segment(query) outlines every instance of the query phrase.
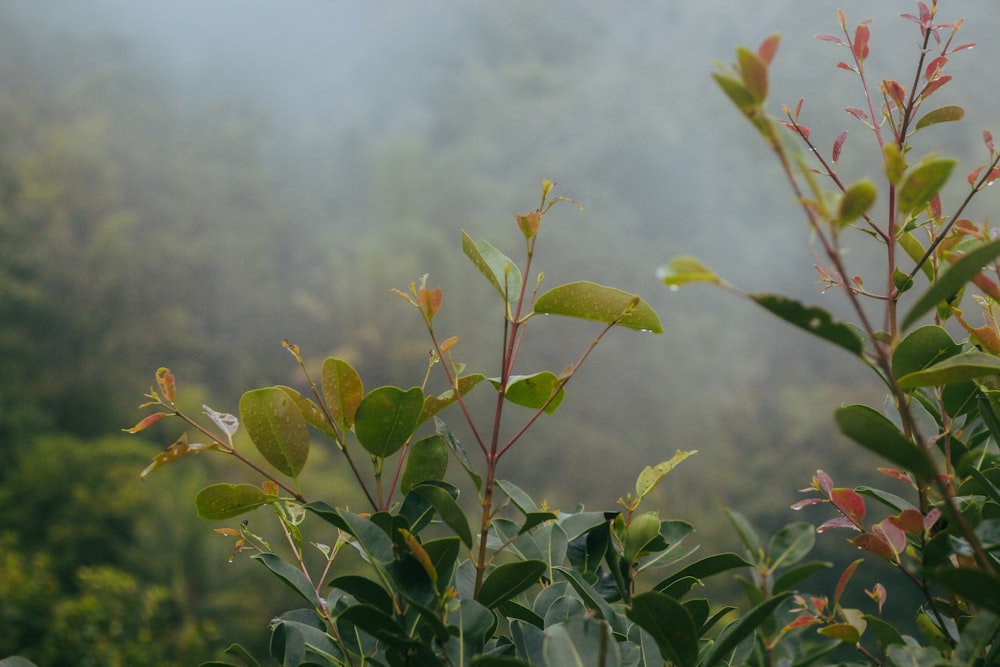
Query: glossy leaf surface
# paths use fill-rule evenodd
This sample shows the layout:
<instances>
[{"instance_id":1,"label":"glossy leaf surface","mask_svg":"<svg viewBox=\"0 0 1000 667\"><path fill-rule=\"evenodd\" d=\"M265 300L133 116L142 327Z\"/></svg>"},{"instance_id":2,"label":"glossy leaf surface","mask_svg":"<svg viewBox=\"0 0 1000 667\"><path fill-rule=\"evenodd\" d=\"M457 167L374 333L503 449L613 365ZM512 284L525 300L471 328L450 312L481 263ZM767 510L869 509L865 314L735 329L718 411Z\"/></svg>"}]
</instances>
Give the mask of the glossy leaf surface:
<instances>
[{"instance_id":1,"label":"glossy leaf surface","mask_svg":"<svg viewBox=\"0 0 1000 667\"><path fill-rule=\"evenodd\" d=\"M419 386L406 390L395 387L387 386L374 389L362 400L356 412L355 433L360 443L370 454L382 458L390 456L401 448L414 432L423 404L423 394Z\"/></svg>"},{"instance_id":2,"label":"glossy leaf surface","mask_svg":"<svg viewBox=\"0 0 1000 667\"><path fill-rule=\"evenodd\" d=\"M449 455L449 448L443 437L437 434L433 434L416 442L408 450L406 466L400 482L400 489L404 494L418 484L425 481L442 479L447 471Z\"/></svg>"},{"instance_id":3,"label":"glossy leaf surface","mask_svg":"<svg viewBox=\"0 0 1000 667\"><path fill-rule=\"evenodd\" d=\"M911 472L920 480L928 481L934 477L934 467L926 451L918 447L903 435L895 425L882 415L871 408L863 405L851 405L837 409L835 419L842 433L864 447L902 468Z\"/></svg>"},{"instance_id":4,"label":"glossy leaf surface","mask_svg":"<svg viewBox=\"0 0 1000 667\"><path fill-rule=\"evenodd\" d=\"M335 358L328 358L323 362L322 373L322 385L323 395L335 423L343 430L348 430L353 426L356 412L364 396L363 383L359 374L348 362Z\"/></svg>"},{"instance_id":5,"label":"glossy leaf surface","mask_svg":"<svg viewBox=\"0 0 1000 667\"><path fill-rule=\"evenodd\" d=\"M485 240L475 241L463 230L462 235L462 249L466 255L476 267L491 283L499 293L509 303L515 303L519 297L522 284L522 275L518 266L505 255Z\"/></svg>"},{"instance_id":6,"label":"glossy leaf surface","mask_svg":"<svg viewBox=\"0 0 1000 667\"><path fill-rule=\"evenodd\" d=\"M307 460L309 451L309 435L306 421L292 398L279 387L270 387L245 392L240 401L241 419L251 439L258 450L275 469L290 477L297 477Z\"/></svg>"},{"instance_id":7,"label":"glossy leaf surface","mask_svg":"<svg viewBox=\"0 0 1000 667\"><path fill-rule=\"evenodd\" d=\"M828 312L817 307L809 307L794 299L772 294L758 294L750 296L756 303L787 322L847 350L859 356L863 350L863 341L856 329L848 325L834 320Z\"/></svg>"},{"instance_id":8,"label":"glossy leaf surface","mask_svg":"<svg viewBox=\"0 0 1000 667\"><path fill-rule=\"evenodd\" d=\"M540 295L534 306L534 312L541 314L556 314L617 325L636 330L662 333L662 326L656 313L647 303L637 296L616 288L608 287L587 281L578 281L553 288Z\"/></svg>"},{"instance_id":9,"label":"glossy leaf surface","mask_svg":"<svg viewBox=\"0 0 1000 667\"><path fill-rule=\"evenodd\" d=\"M231 518L253 510L276 499L267 494L259 487L248 484L233 484L221 483L208 486L200 491L196 496L195 503L198 515L205 519L220 520Z\"/></svg>"}]
</instances>

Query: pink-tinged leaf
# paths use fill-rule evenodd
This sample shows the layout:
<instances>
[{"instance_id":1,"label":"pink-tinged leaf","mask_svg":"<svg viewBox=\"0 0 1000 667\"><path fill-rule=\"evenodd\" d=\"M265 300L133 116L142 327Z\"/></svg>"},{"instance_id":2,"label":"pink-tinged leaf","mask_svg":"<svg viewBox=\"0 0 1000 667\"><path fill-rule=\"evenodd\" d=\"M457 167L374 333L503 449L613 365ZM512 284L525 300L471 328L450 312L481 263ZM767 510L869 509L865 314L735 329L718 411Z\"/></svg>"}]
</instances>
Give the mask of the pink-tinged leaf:
<instances>
[{"instance_id":1,"label":"pink-tinged leaf","mask_svg":"<svg viewBox=\"0 0 1000 667\"><path fill-rule=\"evenodd\" d=\"M870 30L867 25L862 24L857 26L855 33L853 47L853 53L856 59L861 62L868 58L869 52L869 46Z\"/></svg>"},{"instance_id":2,"label":"pink-tinged leaf","mask_svg":"<svg viewBox=\"0 0 1000 667\"><path fill-rule=\"evenodd\" d=\"M935 508L928 512L923 521L923 527L925 531L929 531L938 521L942 514L940 510Z\"/></svg>"},{"instance_id":3,"label":"pink-tinged leaf","mask_svg":"<svg viewBox=\"0 0 1000 667\"><path fill-rule=\"evenodd\" d=\"M948 61L947 56L938 56L930 61L925 69L924 76L927 81L931 81L939 76Z\"/></svg>"},{"instance_id":4,"label":"pink-tinged leaf","mask_svg":"<svg viewBox=\"0 0 1000 667\"><path fill-rule=\"evenodd\" d=\"M837 63L837 68L847 70L855 73L859 72L853 66L848 64L842 61Z\"/></svg>"},{"instance_id":5,"label":"pink-tinged leaf","mask_svg":"<svg viewBox=\"0 0 1000 667\"><path fill-rule=\"evenodd\" d=\"M884 80L882 83L882 87L886 95L895 103L898 108L901 108L905 106L905 88L895 80Z\"/></svg>"},{"instance_id":6,"label":"pink-tinged leaf","mask_svg":"<svg viewBox=\"0 0 1000 667\"><path fill-rule=\"evenodd\" d=\"M849 107L844 109L850 114L858 119L870 127L872 127L867 114L864 110L854 107Z\"/></svg>"},{"instance_id":7,"label":"pink-tinged leaf","mask_svg":"<svg viewBox=\"0 0 1000 667\"><path fill-rule=\"evenodd\" d=\"M954 53L963 50L969 49L975 47L977 43L966 43L952 48L949 53Z\"/></svg>"},{"instance_id":8,"label":"pink-tinged leaf","mask_svg":"<svg viewBox=\"0 0 1000 667\"><path fill-rule=\"evenodd\" d=\"M917 2L918 6L921 25L929 26L932 19L931 13L928 7L924 2Z\"/></svg>"},{"instance_id":9,"label":"pink-tinged leaf","mask_svg":"<svg viewBox=\"0 0 1000 667\"><path fill-rule=\"evenodd\" d=\"M823 41L831 42L839 45L843 45L843 40L836 36L827 34L822 35L817 35L816 39Z\"/></svg>"},{"instance_id":10,"label":"pink-tinged leaf","mask_svg":"<svg viewBox=\"0 0 1000 667\"><path fill-rule=\"evenodd\" d=\"M737 64L742 81L747 90L752 94L757 102L765 101L768 91L768 80L767 63L755 53L740 46L737 50Z\"/></svg>"},{"instance_id":11,"label":"pink-tinged leaf","mask_svg":"<svg viewBox=\"0 0 1000 667\"><path fill-rule=\"evenodd\" d=\"M899 16L902 18L918 24L920 23L920 19L916 16L908 13L904 13Z\"/></svg>"},{"instance_id":12,"label":"pink-tinged leaf","mask_svg":"<svg viewBox=\"0 0 1000 667\"><path fill-rule=\"evenodd\" d=\"M988 184L1000 178L1000 168L995 168L989 173L987 177L985 182Z\"/></svg>"},{"instance_id":13,"label":"pink-tinged leaf","mask_svg":"<svg viewBox=\"0 0 1000 667\"><path fill-rule=\"evenodd\" d=\"M858 559L851 563L844 571L838 580L833 599L835 608L839 603L839 601L847 585L854 574L858 567L863 561L863 559Z\"/></svg>"},{"instance_id":14,"label":"pink-tinged leaf","mask_svg":"<svg viewBox=\"0 0 1000 667\"><path fill-rule=\"evenodd\" d=\"M871 591L866 590L866 594L874 601L876 602L878 613L881 614L885 603L887 600L887 589L880 583L876 583Z\"/></svg>"},{"instance_id":15,"label":"pink-tinged leaf","mask_svg":"<svg viewBox=\"0 0 1000 667\"><path fill-rule=\"evenodd\" d=\"M804 98L800 98L796 105L795 112L795 119L798 120L804 102Z\"/></svg>"},{"instance_id":16,"label":"pink-tinged leaf","mask_svg":"<svg viewBox=\"0 0 1000 667\"><path fill-rule=\"evenodd\" d=\"M863 498L857 492L852 489L846 488L834 488L831 493L831 500L836 507L850 519L859 524L864 520L866 510Z\"/></svg>"},{"instance_id":17,"label":"pink-tinged leaf","mask_svg":"<svg viewBox=\"0 0 1000 667\"><path fill-rule=\"evenodd\" d=\"M820 623L821 621L814 616L807 614L803 614L784 626L781 632L784 633L788 631L800 628L812 626Z\"/></svg>"},{"instance_id":18,"label":"pink-tinged leaf","mask_svg":"<svg viewBox=\"0 0 1000 667\"><path fill-rule=\"evenodd\" d=\"M166 400L171 403L175 402L176 396L176 391L174 375L167 368L161 367L156 371L156 380Z\"/></svg>"},{"instance_id":19,"label":"pink-tinged leaf","mask_svg":"<svg viewBox=\"0 0 1000 667\"><path fill-rule=\"evenodd\" d=\"M812 498L804 500L794 503L790 508L797 511L806 507L818 504L823 504L829 502L827 500L819 498Z\"/></svg>"},{"instance_id":20,"label":"pink-tinged leaf","mask_svg":"<svg viewBox=\"0 0 1000 667\"><path fill-rule=\"evenodd\" d=\"M828 498L834 486L832 479L828 474L821 470L818 470L814 478L818 481L818 487Z\"/></svg>"},{"instance_id":21,"label":"pink-tinged leaf","mask_svg":"<svg viewBox=\"0 0 1000 667\"><path fill-rule=\"evenodd\" d=\"M949 75L944 75L937 78L926 86L921 94L922 99L926 98L952 80L953 77Z\"/></svg>"},{"instance_id":22,"label":"pink-tinged leaf","mask_svg":"<svg viewBox=\"0 0 1000 667\"><path fill-rule=\"evenodd\" d=\"M802 136L803 138L808 139L810 135L810 131L809 128L801 124L797 125L787 121L779 121L779 123L787 128L793 132Z\"/></svg>"},{"instance_id":23,"label":"pink-tinged leaf","mask_svg":"<svg viewBox=\"0 0 1000 667\"><path fill-rule=\"evenodd\" d=\"M968 174L967 179L970 186L974 186L980 174L985 167L985 165L981 165Z\"/></svg>"},{"instance_id":24,"label":"pink-tinged leaf","mask_svg":"<svg viewBox=\"0 0 1000 667\"><path fill-rule=\"evenodd\" d=\"M940 219L942 216L942 208L940 195L936 193L929 203L929 207L930 215L935 219Z\"/></svg>"},{"instance_id":25,"label":"pink-tinged leaf","mask_svg":"<svg viewBox=\"0 0 1000 667\"><path fill-rule=\"evenodd\" d=\"M917 535L923 532L924 527L923 524L924 516L917 510L912 508L904 510L897 515L887 518L892 523L907 534Z\"/></svg>"},{"instance_id":26,"label":"pink-tinged leaf","mask_svg":"<svg viewBox=\"0 0 1000 667\"><path fill-rule=\"evenodd\" d=\"M780 35L774 34L762 41L758 49L757 54L765 63L769 64L772 62L778 48L780 40Z\"/></svg>"},{"instance_id":27,"label":"pink-tinged leaf","mask_svg":"<svg viewBox=\"0 0 1000 667\"><path fill-rule=\"evenodd\" d=\"M844 143L848 135L848 131L844 129L838 136L833 144L832 155L832 160L835 165L839 160Z\"/></svg>"},{"instance_id":28,"label":"pink-tinged leaf","mask_svg":"<svg viewBox=\"0 0 1000 667\"><path fill-rule=\"evenodd\" d=\"M828 531L826 530L844 528L859 531L859 529L856 524L849 519L841 516L828 520L816 528L817 533L822 533Z\"/></svg>"},{"instance_id":29,"label":"pink-tinged leaf","mask_svg":"<svg viewBox=\"0 0 1000 667\"><path fill-rule=\"evenodd\" d=\"M849 541L858 548L876 555L890 562L894 561L896 555L893 549L883 538L871 533L864 533L853 538Z\"/></svg>"},{"instance_id":30,"label":"pink-tinged leaf","mask_svg":"<svg viewBox=\"0 0 1000 667\"><path fill-rule=\"evenodd\" d=\"M902 529L895 525L889 520L883 520L872 527L873 533L883 538L890 546L896 555L903 552L906 546L906 535Z\"/></svg>"},{"instance_id":31,"label":"pink-tinged leaf","mask_svg":"<svg viewBox=\"0 0 1000 667\"><path fill-rule=\"evenodd\" d=\"M991 155L995 153L993 138L993 136L991 132L987 130L983 130L983 140Z\"/></svg>"},{"instance_id":32,"label":"pink-tinged leaf","mask_svg":"<svg viewBox=\"0 0 1000 667\"><path fill-rule=\"evenodd\" d=\"M911 475L900 470L886 467L877 468L878 472L902 482L916 489L916 486Z\"/></svg>"},{"instance_id":33,"label":"pink-tinged leaf","mask_svg":"<svg viewBox=\"0 0 1000 667\"><path fill-rule=\"evenodd\" d=\"M123 429L123 431L132 434L145 430L165 417L170 416L170 413L158 412L149 415L144 418L134 426L128 429Z\"/></svg>"},{"instance_id":34,"label":"pink-tinged leaf","mask_svg":"<svg viewBox=\"0 0 1000 667\"><path fill-rule=\"evenodd\" d=\"M846 18L843 10L838 8L837 13L838 21L842 28L846 28Z\"/></svg>"},{"instance_id":35,"label":"pink-tinged leaf","mask_svg":"<svg viewBox=\"0 0 1000 667\"><path fill-rule=\"evenodd\" d=\"M828 606L827 598L823 597L815 596L811 596L810 601L813 608L817 614L824 614Z\"/></svg>"},{"instance_id":36,"label":"pink-tinged leaf","mask_svg":"<svg viewBox=\"0 0 1000 667\"><path fill-rule=\"evenodd\" d=\"M442 291L440 287L429 289L421 287L417 293L417 302L427 320L432 319L440 309L442 301Z\"/></svg>"}]
</instances>

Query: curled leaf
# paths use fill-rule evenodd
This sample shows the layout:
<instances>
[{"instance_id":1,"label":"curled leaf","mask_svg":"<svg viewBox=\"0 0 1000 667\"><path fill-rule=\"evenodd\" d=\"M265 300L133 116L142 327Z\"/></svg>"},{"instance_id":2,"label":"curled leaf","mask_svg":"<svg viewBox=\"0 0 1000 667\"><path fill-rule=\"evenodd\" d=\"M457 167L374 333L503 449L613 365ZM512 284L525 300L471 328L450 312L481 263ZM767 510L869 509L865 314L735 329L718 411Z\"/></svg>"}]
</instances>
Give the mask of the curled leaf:
<instances>
[{"instance_id":1,"label":"curled leaf","mask_svg":"<svg viewBox=\"0 0 1000 667\"><path fill-rule=\"evenodd\" d=\"M156 373L156 380L166 400L171 403L175 402L176 396L176 389L174 375L166 367L160 367Z\"/></svg>"},{"instance_id":2,"label":"curled leaf","mask_svg":"<svg viewBox=\"0 0 1000 667\"><path fill-rule=\"evenodd\" d=\"M140 479L145 479L148 474L157 468L161 467L187 455L195 454L212 449L219 449L217 444L190 443L187 434L183 434L180 438L171 445L164 451L156 455L151 463L140 474Z\"/></svg>"}]
</instances>

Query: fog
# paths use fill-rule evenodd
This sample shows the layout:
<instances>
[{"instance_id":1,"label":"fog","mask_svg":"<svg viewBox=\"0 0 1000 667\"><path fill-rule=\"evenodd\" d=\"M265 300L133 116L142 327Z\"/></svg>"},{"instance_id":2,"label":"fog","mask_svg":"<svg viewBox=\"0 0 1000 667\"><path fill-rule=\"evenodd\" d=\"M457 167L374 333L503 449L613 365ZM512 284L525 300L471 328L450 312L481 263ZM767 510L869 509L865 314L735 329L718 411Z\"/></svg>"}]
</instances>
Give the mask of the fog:
<instances>
[{"instance_id":1,"label":"fog","mask_svg":"<svg viewBox=\"0 0 1000 667\"><path fill-rule=\"evenodd\" d=\"M77 320L45 320L22 335L48 346L39 367L11 373L15 381L42 376L39 404L48 426L93 437L135 422L127 406L139 402L157 366L169 366L215 408L233 412L241 391L269 383L302 384L281 340L297 342L313 362L334 354L356 362L368 386L420 384L428 346L419 318L386 291L429 275L445 291L442 327L461 333L463 358L494 374L497 312L489 286L460 253L460 229L521 259L513 213L534 209L543 177L585 207L558 206L546 220L538 258L550 284L588 279L640 293L658 310L666 332L660 336L614 330L570 385L567 399L510 458L501 474L557 505L612 508L643 466L667 459L678 449L700 450L656 492L665 512L706 524L706 540L727 540L718 512L733 504L773 526L795 518L784 511L818 466L860 471L872 466L835 434L829 414L840 401L882 401L873 379L838 351L787 327L733 294L695 285L670 293L655 278L655 268L674 255L695 254L747 292L783 292L846 315L838 294L821 295L802 217L767 149L709 76L735 49L779 31L783 41L772 71L771 108L806 97L803 118L824 146L850 127L843 165L856 177L875 177L868 133L841 109L861 105L856 79L835 66L844 54L815 35L838 32L835 9L842 6L850 24L872 17L872 77L911 81L917 30L896 16L912 2L687 0L617 3L558 0L340 2L335 0L175 0L171 2L2 0L0 18L9 40L0 69L14 100L25 90L41 100L10 117L28 131L3 143L19 160L38 142L66 165L82 164L72 182L84 193L111 191L106 200L65 214L79 226L76 248L90 247L100 229L127 246L109 263L99 254L42 262L24 258L26 275L43 282L61 271L58 308L83 310ZM995 101L1000 19L994 0L943 2L942 13L962 12L969 20L959 39L980 45L954 58L955 80L940 102L967 104L966 122L935 130L932 147L972 165L982 158L981 129L1000 130ZM596 334L592 325L544 318L525 347L525 371L565 368ZM104 230L113 210L122 214L119 228ZM862 273L870 258L854 247ZM108 398L100 421L92 404Z\"/></svg>"}]
</instances>

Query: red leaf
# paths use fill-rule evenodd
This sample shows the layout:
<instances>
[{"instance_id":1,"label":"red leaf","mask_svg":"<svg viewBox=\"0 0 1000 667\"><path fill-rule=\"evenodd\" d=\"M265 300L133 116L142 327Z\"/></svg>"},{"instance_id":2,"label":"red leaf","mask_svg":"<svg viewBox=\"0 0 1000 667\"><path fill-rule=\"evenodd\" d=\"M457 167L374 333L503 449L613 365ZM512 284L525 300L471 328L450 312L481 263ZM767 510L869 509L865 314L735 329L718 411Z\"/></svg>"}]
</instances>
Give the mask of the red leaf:
<instances>
[{"instance_id":1,"label":"red leaf","mask_svg":"<svg viewBox=\"0 0 1000 667\"><path fill-rule=\"evenodd\" d=\"M966 43L953 48L948 53L953 53L959 51L975 47L977 43Z\"/></svg>"},{"instance_id":2,"label":"red leaf","mask_svg":"<svg viewBox=\"0 0 1000 667\"><path fill-rule=\"evenodd\" d=\"M920 24L920 19L916 16L908 13L904 13L900 15L901 18Z\"/></svg>"},{"instance_id":3,"label":"red leaf","mask_svg":"<svg viewBox=\"0 0 1000 667\"><path fill-rule=\"evenodd\" d=\"M906 536L903 530L897 526L889 519L880 522L872 527L873 533L883 538L893 550L895 555L903 552L906 546Z\"/></svg>"},{"instance_id":4,"label":"red leaf","mask_svg":"<svg viewBox=\"0 0 1000 667\"><path fill-rule=\"evenodd\" d=\"M859 524L862 522L866 514L866 510L863 498L857 492L852 489L844 488L834 488L831 493L831 500L836 507L850 519Z\"/></svg>"},{"instance_id":5,"label":"red leaf","mask_svg":"<svg viewBox=\"0 0 1000 667\"><path fill-rule=\"evenodd\" d=\"M905 106L905 88L895 80L885 80L883 83L883 88L887 94L895 103L900 108Z\"/></svg>"},{"instance_id":6,"label":"red leaf","mask_svg":"<svg viewBox=\"0 0 1000 667\"><path fill-rule=\"evenodd\" d=\"M881 614L885 603L887 599L887 591L883 584L877 582L871 591L866 591L869 597L875 601L877 605L878 611Z\"/></svg>"},{"instance_id":7,"label":"red leaf","mask_svg":"<svg viewBox=\"0 0 1000 667\"><path fill-rule=\"evenodd\" d=\"M906 509L899 514L888 518L889 521L908 534L916 535L922 533L924 516L918 510L914 509Z\"/></svg>"},{"instance_id":8,"label":"red leaf","mask_svg":"<svg viewBox=\"0 0 1000 667\"><path fill-rule=\"evenodd\" d=\"M992 133L987 130L983 130L983 140L991 155L993 155L995 152Z\"/></svg>"},{"instance_id":9,"label":"red leaf","mask_svg":"<svg viewBox=\"0 0 1000 667\"><path fill-rule=\"evenodd\" d=\"M999 178L1000 178L1000 168L994 168L989 174L986 179L987 184L991 183Z\"/></svg>"},{"instance_id":10,"label":"red leaf","mask_svg":"<svg viewBox=\"0 0 1000 667\"><path fill-rule=\"evenodd\" d=\"M985 167L985 165L981 165L975 169L967 175L967 180L970 186L974 186L977 180L980 173Z\"/></svg>"},{"instance_id":11,"label":"red leaf","mask_svg":"<svg viewBox=\"0 0 1000 667\"><path fill-rule=\"evenodd\" d=\"M941 512L938 508L934 508L924 517L923 524L925 531L929 531L940 518L941 516Z\"/></svg>"},{"instance_id":12,"label":"red leaf","mask_svg":"<svg viewBox=\"0 0 1000 667\"><path fill-rule=\"evenodd\" d=\"M912 478L909 474L895 469L884 467L880 467L876 469L881 473L905 483L912 487L916 488Z\"/></svg>"},{"instance_id":13,"label":"red leaf","mask_svg":"<svg viewBox=\"0 0 1000 667\"><path fill-rule=\"evenodd\" d=\"M931 81L938 77L946 64L947 64L948 60L947 56L940 56L933 59L927 66L925 72L925 78L927 81Z\"/></svg>"},{"instance_id":14,"label":"red leaf","mask_svg":"<svg viewBox=\"0 0 1000 667\"><path fill-rule=\"evenodd\" d=\"M789 623L782 629L782 633L795 629L815 625L821 622L813 616L808 614L805 614L798 617Z\"/></svg>"},{"instance_id":15,"label":"red leaf","mask_svg":"<svg viewBox=\"0 0 1000 667\"><path fill-rule=\"evenodd\" d=\"M943 75L945 76L940 76L926 86L921 94L921 98L925 98L949 82L953 77L949 75Z\"/></svg>"},{"instance_id":16,"label":"red leaf","mask_svg":"<svg viewBox=\"0 0 1000 667\"><path fill-rule=\"evenodd\" d=\"M839 45L843 45L843 40L836 36L827 34L822 35L817 35L816 39L823 41L833 42Z\"/></svg>"},{"instance_id":17,"label":"red leaf","mask_svg":"<svg viewBox=\"0 0 1000 667\"><path fill-rule=\"evenodd\" d=\"M804 98L800 98L800 99L796 105L795 114L795 119L798 120L804 101Z\"/></svg>"},{"instance_id":18,"label":"red leaf","mask_svg":"<svg viewBox=\"0 0 1000 667\"><path fill-rule=\"evenodd\" d=\"M133 434L140 432L151 426L165 417L169 416L169 413L162 412L158 412L149 415L141 420L141 421L131 428L122 430L126 432Z\"/></svg>"},{"instance_id":19,"label":"red leaf","mask_svg":"<svg viewBox=\"0 0 1000 667\"><path fill-rule=\"evenodd\" d=\"M859 531L859 529L856 524L849 519L841 516L827 521L817 527L817 533L822 533L832 529L844 528Z\"/></svg>"},{"instance_id":20,"label":"red leaf","mask_svg":"<svg viewBox=\"0 0 1000 667\"><path fill-rule=\"evenodd\" d=\"M818 498L812 498L804 500L794 503L791 507L791 509L796 510L801 510L802 508L818 504L827 503L828 501L824 499Z\"/></svg>"},{"instance_id":21,"label":"red leaf","mask_svg":"<svg viewBox=\"0 0 1000 667\"><path fill-rule=\"evenodd\" d=\"M839 159L843 145L848 135L848 131L844 129L838 136L833 144L832 155L832 161L836 164Z\"/></svg>"},{"instance_id":22,"label":"red leaf","mask_svg":"<svg viewBox=\"0 0 1000 667\"><path fill-rule=\"evenodd\" d=\"M871 126L867 113L863 110L859 108L853 107L849 107L845 109L848 113L857 118L867 125Z\"/></svg>"},{"instance_id":23,"label":"red leaf","mask_svg":"<svg viewBox=\"0 0 1000 667\"><path fill-rule=\"evenodd\" d=\"M929 26L931 22L932 18L930 11L927 6L924 2L918 2L918 4L920 19L921 24L925 26Z\"/></svg>"},{"instance_id":24,"label":"red leaf","mask_svg":"<svg viewBox=\"0 0 1000 667\"><path fill-rule=\"evenodd\" d=\"M847 70L852 72L857 73L857 70L852 66L846 63L841 61L842 62L838 62L837 67L841 69Z\"/></svg>"},{"instance_id":25,"label":"red leaf","mask_svg":"<svg viewBox=\"0 0 1000 667\"><path fill-rule=\"evenodd\" d=\"M891 546L882 538L870 533L866 533L853 538L849 541L862 550L867 551L883 558L888 561L892 562L895 558L895 554Z\"/></svg>"},{"instance_id":26,"label":"red leaf","mask_svg":"<svg viewBox=\"0 0 1000 667\"><path fill-rule=\"evenodd\" d=\"M851 563L844 571L839 579L834 595L834 606L837 606L847 584L853 576L857 568L863 561L861 558Z\"/></svg>"},{"instance_id":27,"label":"red leaf","mask_svg":"<svg viewBox=\"0 0 1000 667\"><path fill-rule=\"evenodd\" d=\"M779 121L779 123L797 134L801 134L804 138L808 139L810 135L810 131L809 128L803 125L796 125L790 122L786 121Z\"/></svg>"},{"instance_id":28,"label":"red leaf","mask_svg":"<svg viewBox=\"0 0 1000 667\"><path fill-rule=\"evenodd\" d=\"M758 56L768 64L771 63L778 48L780 37L777 33L765 38L758 48Z\"/></svg>"},{"instance_id":29,"label":"red leaf","mask_svg":"<svg viewBox=\"0 0 1000 667\"><path fill-rule=\"evenodd\" d=\"M853 46L853 53L858 62L862 62L869 56L869 45L870 29L866 24L861 24L856 27Z\"/></svg>"},{"instance_id":30,"label":"red leaf","mask_svg":"<svg viewBox=\"0 0 1000 667\"><path fill-rule=\"evenodd\" d=\"M173 375L168 368L160 367L156 373L156 381L167 401L171 403L175 402L176 395L175 380Z\"/></svg>"},{"instance_id":31,"label":"red leaf","mask_svg":"<svg viewBox=\"0 0 1000 667\"><path fill-rule=\"evenodd\" d=\"M939 194L935 194L931 200L929 204L930 213L932 217L936 219L940 219L942 215L942 210L940 196Z\"/></svg>"}]
</instances>

